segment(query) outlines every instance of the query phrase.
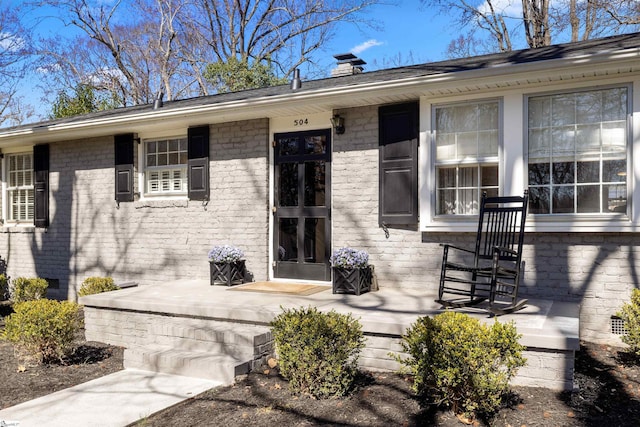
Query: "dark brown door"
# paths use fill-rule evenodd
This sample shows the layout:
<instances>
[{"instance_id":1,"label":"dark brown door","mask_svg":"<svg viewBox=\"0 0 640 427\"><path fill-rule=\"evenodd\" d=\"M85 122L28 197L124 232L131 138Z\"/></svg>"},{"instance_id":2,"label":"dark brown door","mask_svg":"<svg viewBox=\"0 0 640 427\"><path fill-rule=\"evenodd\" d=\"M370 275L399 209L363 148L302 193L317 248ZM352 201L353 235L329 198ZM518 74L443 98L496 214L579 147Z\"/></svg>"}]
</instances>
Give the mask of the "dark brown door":
<instances>
[{"instance_id":1,"label":"dark brown door","mask_svg":"<svg viewBox=\"0 0 640 427\"><path fill-rule=\"evenodd\" d=\"M275 176L274 243L274 277L283 278L330 281L330 219L331 131L328 129L322 130L275 134Z\"/></svg>"}]
</instances>

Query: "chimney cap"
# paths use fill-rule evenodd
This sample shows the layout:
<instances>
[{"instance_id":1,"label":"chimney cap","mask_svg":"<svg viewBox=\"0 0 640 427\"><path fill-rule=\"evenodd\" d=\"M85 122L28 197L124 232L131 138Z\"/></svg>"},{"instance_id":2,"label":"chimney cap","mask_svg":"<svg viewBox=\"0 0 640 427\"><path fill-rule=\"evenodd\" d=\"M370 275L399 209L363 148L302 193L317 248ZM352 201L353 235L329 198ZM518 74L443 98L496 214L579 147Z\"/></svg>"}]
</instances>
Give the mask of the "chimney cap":
<instances>
[{"instance_id":1,"label":"chimney cap","mask_svg":"<svg viewBox=\"0 0 640 427\"><path fill-rule=\"evenodd\" d=\"M342 64L347 63L353 66L359 66L364 65L367 63L365 61L357 57L351 53L347 53L345 54L340 54L334 55L334 57L337 61L338 64Z\"/></svg>"},{"instance_id":2,"label":"chimney cap","mask_svg":"<svg viewBox=\"0 0 640 427\"><path fill-rule=\"evenodd\" d=\"M354 54L350 53L344 53L342 54L338 54L334 55L334 58L339 61L342 61L351 59L355 59L357 58Z\"/></svg>"}]
</instances>

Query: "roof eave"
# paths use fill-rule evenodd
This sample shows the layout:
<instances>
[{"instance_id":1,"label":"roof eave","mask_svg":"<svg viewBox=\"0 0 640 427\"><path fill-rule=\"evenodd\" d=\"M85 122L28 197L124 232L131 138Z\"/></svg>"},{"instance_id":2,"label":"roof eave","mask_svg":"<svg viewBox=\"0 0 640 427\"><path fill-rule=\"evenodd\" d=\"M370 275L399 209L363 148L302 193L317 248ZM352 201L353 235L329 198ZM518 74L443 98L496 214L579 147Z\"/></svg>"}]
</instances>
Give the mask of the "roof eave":
<instances>
[{"instance_id":1,"label":"roof eave","mask_svg":"<svg viewBox=\"0 0 640 427\"><path fill-rule=\"evenodd\" d=\"M393 80L379 81L293 92L218 103L205 103L198 105L145 111L53 124L40 123L33 126L0 132L0 146L22 144L27 140L33 144L68 139L77 139L80 131L85 138L125 132L129 129L162 126L176 122L184 122L190 125L240 120L244 118L273 117L278 110L305 106L311 100L330 109L343 108L361 104L366 105L368 97L378 97L384 94L410 94L454 86L460 82L472 80L483 80L486 85L492 82L504 82L507 75L511 81L526 80L526 76L534 74L539 79L546 73L556 73L561 70L566 70L578 76L583 68L591 72L627 68L639 69L640 48L635 48L523 63L502 63L470 70L438 73L429 75L417 75Z\"/></svg>"}]
</instances>

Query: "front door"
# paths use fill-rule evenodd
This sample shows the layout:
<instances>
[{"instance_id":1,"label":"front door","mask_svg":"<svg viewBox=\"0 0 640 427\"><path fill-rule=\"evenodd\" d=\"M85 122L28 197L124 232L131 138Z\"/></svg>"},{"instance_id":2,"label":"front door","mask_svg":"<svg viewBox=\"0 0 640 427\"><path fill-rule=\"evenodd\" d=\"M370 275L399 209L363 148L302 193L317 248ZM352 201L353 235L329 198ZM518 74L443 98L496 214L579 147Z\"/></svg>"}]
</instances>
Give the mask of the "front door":
<instances>
[{"instance_id":1,"label":"front door","mask_svg":"<svg viewBox=\"0 0 640 427\"><path fill-rule=\"evenodd\" d=\"M282 278L330 281L330 210L331 134L330 129L322 130L275 134L275 172L274 241L274 278Z\"/></svg>"}]
</instances>

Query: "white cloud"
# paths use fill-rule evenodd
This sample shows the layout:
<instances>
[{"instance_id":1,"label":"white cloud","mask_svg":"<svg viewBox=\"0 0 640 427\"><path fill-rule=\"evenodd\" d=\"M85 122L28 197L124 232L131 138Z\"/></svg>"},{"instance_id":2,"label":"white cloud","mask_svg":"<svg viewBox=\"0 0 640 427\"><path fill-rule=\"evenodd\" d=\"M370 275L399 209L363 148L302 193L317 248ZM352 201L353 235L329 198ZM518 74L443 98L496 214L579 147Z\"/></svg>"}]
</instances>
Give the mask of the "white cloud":
<instances>
[{"instance_id":1,"label":"white cloud","mask_svg":"<svg viewBox=\"0 0 640 427\"><path fill-rule=\"evenodd\" d=\"M370 39L350 49L350 52L356 55L372 47L383 45L384 43L375 39Z\"/></svg>"},{"instance_id":2,"label":"white cloud","mask_svg":"<svg viewBox=\"0 0 640 427\"><path fill-rule=\"evenodd\" d=\"M522 16L522 4L521 0L492 0L491 3L493 6L493 10L498 14L504 15L508 17L518 17ZM477 7L479 11L484 14L489 15L491 10L488 5L486 1Z\"/></svg>"},{"instance_id":3,"label":"white cloud","mask_svg":"<svg viewBox=\"0 0 640 427\"><path fill-rule=\"evenodd\" d=\"M46 75L49 74L54 74L59 72L63 69L62 68L58 63L54 63L48 65L37 67L36 71L40 74Z\"/></svg>"},{"instance_id":4,"label":"white cloud","mask_svg":"<svg viewBox=\"0 0 640 427\"><path fill-rule=\"evenodd\" d=\"M14 53L25 47L25 41L21 37L5 32L0 32L0 50L2 51Z\"/></svg>"}]
</instances>

